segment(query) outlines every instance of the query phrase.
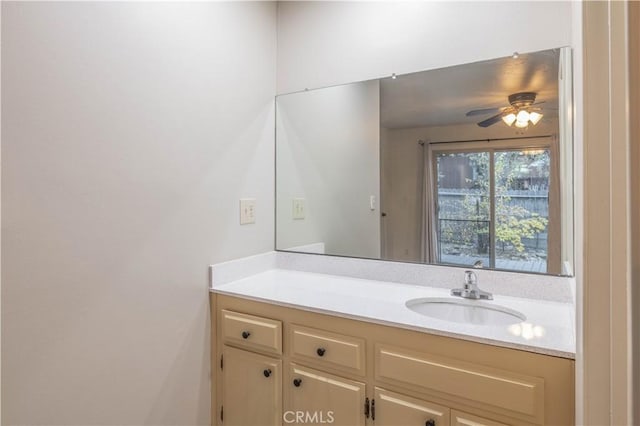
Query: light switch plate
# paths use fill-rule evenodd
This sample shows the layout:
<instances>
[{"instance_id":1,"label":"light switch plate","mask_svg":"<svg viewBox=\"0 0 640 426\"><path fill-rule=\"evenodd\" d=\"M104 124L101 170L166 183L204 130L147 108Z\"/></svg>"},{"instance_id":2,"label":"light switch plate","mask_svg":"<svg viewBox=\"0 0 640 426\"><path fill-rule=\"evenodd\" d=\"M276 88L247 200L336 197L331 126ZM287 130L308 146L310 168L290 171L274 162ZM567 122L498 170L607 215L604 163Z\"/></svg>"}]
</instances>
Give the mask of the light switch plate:
<instances>
[{"instance_id":1,"label":"light switch plate","mask_svg":"<svg viewBox=\"0 0 640 426\"><path fill-rule=\"evenodd\" d=\"M295 198L293 199L292 210L292 216L294 220L298 220L305 219L306 211L305 203L305 199L303 198Z\"/></svg>"},{"instance_id":2,"label":"light switch plate","mask_svg":"<svg viewBox=\"0 0 640 426\"><path fill-rule=\"evenodd\" d=\"M240 224L242 225L251 224L255 223L256 201L255 199L240 199Z\"/></svg>"}]
</instances>

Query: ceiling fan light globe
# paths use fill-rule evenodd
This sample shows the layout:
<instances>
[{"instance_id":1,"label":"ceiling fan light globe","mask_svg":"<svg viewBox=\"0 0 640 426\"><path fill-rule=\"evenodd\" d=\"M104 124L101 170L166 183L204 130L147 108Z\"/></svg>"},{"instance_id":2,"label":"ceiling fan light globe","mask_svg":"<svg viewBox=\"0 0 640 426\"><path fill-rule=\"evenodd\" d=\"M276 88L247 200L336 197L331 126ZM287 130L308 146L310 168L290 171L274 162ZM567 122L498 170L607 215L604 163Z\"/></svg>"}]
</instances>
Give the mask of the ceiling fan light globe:
<instances>
[{"instance_id":1,"label":"ceiling fan light globe","mask_svg":"<svg viewBox=\"0 0 640 426\"><path fill-rule=\"evenodd\" d=\"M522 121L518 120L515 122L515 126L519 128L524 128L528 127L529 123L529 121Z\"/></svg>"},{"instance_id":2,"label":"ceiling fan light globe","mask_svg":"<svg viewBox=\"0 0 640 426\"><path fill-rule=\"evenodd\" d=\"M531 112L529 116L529 120L535 125L542 119L543 115L543 114L536 112Z\"/></svg>"},{"instance_id":3,"label":"ceiling fan light globe","mask_svg":"<svg viewBox=\"0 0 640 426\"><path fill-rule=\"evenodd\" d=\"M521 110L517 113L516 118L518 122L528 122L530 117L530 113L528 111L524 110Z\"/></svg>"},{"instance_id":4,"label":"ceiling fan light globe","mask_svg":"<svg viewBox=\"0 0 640 426\"><path fill-rule=\"evenodd\" d=\"M510 113L510 114L503 116L502 119L506 125L511 126L516 120L516 116L514 113Z\"/></svg>"}]
</instances>

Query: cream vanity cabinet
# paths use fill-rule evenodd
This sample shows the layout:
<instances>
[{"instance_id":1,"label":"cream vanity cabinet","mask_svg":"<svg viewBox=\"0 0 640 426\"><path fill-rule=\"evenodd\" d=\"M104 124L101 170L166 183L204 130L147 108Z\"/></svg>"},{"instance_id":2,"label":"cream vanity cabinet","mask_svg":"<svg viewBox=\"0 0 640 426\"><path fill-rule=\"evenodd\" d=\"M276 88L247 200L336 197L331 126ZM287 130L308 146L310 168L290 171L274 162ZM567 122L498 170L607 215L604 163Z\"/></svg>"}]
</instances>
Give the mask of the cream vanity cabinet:
<instances>
[{"instance_id":1,"label":"cream vanity cabinet","mask_svg":"<svg viewBox=\"0 0 640 426\"><path fill-rule=\"evenodd\" d=\"M282 361L279 357L282 353L282 327L281 322L235 312L224 310L219 313L221 329L222 343L219 359L221 373L219 377L224 391L221 395L221 403L220 420L227 424L252 426L262 424L274 425L280 423L282 416Z\"/></svg>"},{"instance_id":2,"label":"cream vanity cabinet","mask_svg":"<svg viewBox=\"0 0 640 426\"><path fill-rule=\"evenodd\" d=\"M574 425L574 364L572 360L478 343L269 304L221 294L212 293L212 415L213 423L226 426L241 425L331 424L341 426L420 426L561 425Z\"/></svg>"},{"instance_id":3,"label":"cream vanity cabinet","mask_svg":"<svg viewBox=\"0 0 640 426\"><path fill-rule=\"evenodd\" d=\"M289 367L289 382L284 390L285 400L285 413L283 419L283 423L293 422L291 423L317 424L328 423L340 426L365 426L365 416L362 404L365 400L366 388L364 383L331 374L318 370L291 363ZM295 421L297 415L300 418Z\"/></svg>"},{"instance_id":4,"label":"cream vanity cabinet","mask_svg":"<svg viewBox=\"0 0 640 426\"><path fill-rule=\"evenodd\" d=\"M329 422L334 425L355 426L364 426L366 421L363 406L366 396L366 386L363 380L365 375L365 343L364 339L295 324L287 324L287 353L290 357L286 385L284 390L285 402L285 423L297 415L302 416L298 422L311 423Z\"/></svg>"}]
</instances>

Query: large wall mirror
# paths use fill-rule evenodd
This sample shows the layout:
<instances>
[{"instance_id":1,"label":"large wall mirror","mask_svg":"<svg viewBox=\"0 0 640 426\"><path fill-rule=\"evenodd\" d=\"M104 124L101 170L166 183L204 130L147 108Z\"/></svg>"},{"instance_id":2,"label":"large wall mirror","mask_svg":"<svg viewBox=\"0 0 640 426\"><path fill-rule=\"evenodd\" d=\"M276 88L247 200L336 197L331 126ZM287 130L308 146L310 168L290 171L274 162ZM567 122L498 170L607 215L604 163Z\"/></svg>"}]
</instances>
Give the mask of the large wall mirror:
<instances>
[{"instance_id":1,"label":"large wall mirror","mask_svg":"<svg viewBox=\"0 0 640 426\"><path fill-rule=\"evenodd\" d=\"M321 254L488 268L558 275L573 275L573 200L572 81L570 48L560 48L432 70L282 95L276 98L276 249Z\"/></svg>"}]
</instances>

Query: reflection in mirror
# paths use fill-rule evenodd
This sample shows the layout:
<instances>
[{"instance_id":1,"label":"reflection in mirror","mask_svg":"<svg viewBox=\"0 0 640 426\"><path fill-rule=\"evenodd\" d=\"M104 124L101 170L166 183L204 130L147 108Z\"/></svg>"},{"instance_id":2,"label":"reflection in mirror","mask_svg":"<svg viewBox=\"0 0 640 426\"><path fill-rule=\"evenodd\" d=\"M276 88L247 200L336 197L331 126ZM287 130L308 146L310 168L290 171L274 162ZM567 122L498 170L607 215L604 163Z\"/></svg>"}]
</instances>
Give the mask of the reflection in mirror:
<instances>
[{"instance_id":1,"label":"reflection in mirror","mask_svg":"<svg viewBox=\"0 0 640 426\"><path fill-rule=\"evenodd\" d=\"M570 49L562 48L440 69L278 96L277 100L276 147L276 249L411 262L424 262L572 276L573 250L573 217L571 99L571 68Z\"/></svg>"}]
</instances>

